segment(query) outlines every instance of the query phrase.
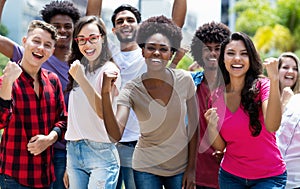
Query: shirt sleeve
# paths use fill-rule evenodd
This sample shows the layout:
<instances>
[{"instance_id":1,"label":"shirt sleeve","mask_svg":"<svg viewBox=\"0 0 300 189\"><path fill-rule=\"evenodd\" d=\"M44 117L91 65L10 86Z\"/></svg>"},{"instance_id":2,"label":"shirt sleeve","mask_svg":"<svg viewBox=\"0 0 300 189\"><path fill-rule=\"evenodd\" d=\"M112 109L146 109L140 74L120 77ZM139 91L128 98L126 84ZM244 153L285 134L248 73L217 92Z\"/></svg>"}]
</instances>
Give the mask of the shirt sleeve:
<instances>
[{"instance_id":1,"label":"shirt sleeve","mask_svg":"<svg viewBox=\"0 0 300 189\"><path fill-rule=\"evenodd\" d=\"M11 61L15 62L19 62L22 58L24 49L23 48L23 47L18 45L14 45L13 56L11 59Z\"/></svg>"}]
</instances>

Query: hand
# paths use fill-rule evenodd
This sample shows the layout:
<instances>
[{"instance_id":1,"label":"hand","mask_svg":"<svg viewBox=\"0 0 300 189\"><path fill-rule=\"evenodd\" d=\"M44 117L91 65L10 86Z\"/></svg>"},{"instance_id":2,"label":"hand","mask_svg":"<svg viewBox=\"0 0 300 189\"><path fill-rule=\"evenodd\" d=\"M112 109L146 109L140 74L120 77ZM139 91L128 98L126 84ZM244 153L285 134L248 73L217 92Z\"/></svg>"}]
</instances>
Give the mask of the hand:
<instances>
[{"instance_id":1,"label":"hand","mask_svg":"<svg viewBox=\"0 0 300 189\"><path fill-rule=\"evenodd\" d=\"M70 66L69 72L70 74L77 83L79 83L80 80L84 77L85 77L85 69L83 65L81 64L79 60L75 60Z\"/></svg>"},{"instance_id":2,"label":"hand","mask_svg":"<svg viewBox=\"0 0 300 189\"><path fill-rule=\"evenodd\" d=\"M268 76L270 80L278 80L279 78L278 70L278 66L279 62L277 58L270 57L270 58L265 59L263 65L265 68L267 72Z\"/></svg>"},{"instance_id":3,"label":"hand","mask_svg":"<svg viewBox=\"0 0 300 189\"><path fill-rule=\"evenodd\" d=\"M195 169L193 168L188 168L187 166L185 173L184 171L183 180L182 184L183 182L182 188L185 189L194 189L196 188L195 179Z\"/></svg>"},{"instance_id":4,"label":"hand","mask_svg":"<svg viewBox=\"0 0 300 189\"><path fill-rule=\"evenodd\" d=\"M43 135L37 135L33 137L29 140L29 141L27 145L27 149L31 154L35 155L35 156L40 154L41 153L51 145L53 144L52 139L51 141L50 137Z\"/></svg>"},{"instance_id":5,"label":"hand","mask_svg":"<svg viewBox=\"0 0 300 189\"><path fill-rule=\"evenodd\" d=\"M211 108L207 110L204 115L205 119L206 119L207 125L216 129L217 129L217 126L219 118L217 112L216 113L217 108Z\"/></svg>"},{"instance_id":6,"label":"hand","mask_svg":"<svg viewBox=\"0 0 300 189\"><path fill-rule=\"evenodd\" d=\"M110 93L113 85L114 85L114 83L116 80L118 76L118 73L116 72L104 72L103 74L102 89L102 93Z\"/></svg>"},{"instance_id":7,"label":"hand","mask_svg":"<svg viewBox=\"0 0 300 189\"><path fill-rule=\"evenodd\" d=\"M281 99L282 102L288 102L289 100L294 94L293 90L289 87L285 87L282 92Z\"/></svg>"},{"instance_id":8,"label":"hand","mask_svg":"<svg viewBox=\"0 0 300 189\"><path fill-rule=\"evenodd\" d=\"M217 160L217 162L219 165L224 155L224 152L217 150L213 152L212 155L213 157L214 155L216 162Z\"/></svg>"},{"instance_id":9,"label":"hand","mask_svg":"<svg viewBox=\"0 0 300 189\"><path fill-rule=\"evenodd\" d=\"M68 175L66 170L65 170L63 178L64 186L67 188L69 188L69 180Z\"/></svg>"},{"instance_id":10,"label":"hand","mask_svg":"<svg viewBox=\"0 0 300 189\"><path fill-rule=\"evenodd\" d=\"M14 81L21 75L22 71L21 67L17 64L14 62L9 61L6 66L3 70L3 82L7 82L11 84L13 84Z\"/></svg>"}]
</instances>

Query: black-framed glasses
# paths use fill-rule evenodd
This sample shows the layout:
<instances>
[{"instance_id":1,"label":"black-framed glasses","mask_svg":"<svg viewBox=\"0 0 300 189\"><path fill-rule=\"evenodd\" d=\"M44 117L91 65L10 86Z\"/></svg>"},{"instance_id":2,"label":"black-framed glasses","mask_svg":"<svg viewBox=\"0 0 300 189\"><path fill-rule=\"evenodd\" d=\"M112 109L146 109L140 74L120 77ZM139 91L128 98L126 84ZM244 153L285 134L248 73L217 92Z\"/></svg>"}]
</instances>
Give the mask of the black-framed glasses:
<instances>
[{"instance_id":1,"label":"black-framed glasses","mask_svg":"<svg viewBox=\"0 0 300 189\"><path fill-rule=\"evenodd\" d=\"M80 37L74 38L74 39L78 45L85 45L87 42L88 41L92 44L94 44L98 42L100 37L101 37L100 33L99 35L92 35L88 37Z\"/></svg>"}]
</instances>

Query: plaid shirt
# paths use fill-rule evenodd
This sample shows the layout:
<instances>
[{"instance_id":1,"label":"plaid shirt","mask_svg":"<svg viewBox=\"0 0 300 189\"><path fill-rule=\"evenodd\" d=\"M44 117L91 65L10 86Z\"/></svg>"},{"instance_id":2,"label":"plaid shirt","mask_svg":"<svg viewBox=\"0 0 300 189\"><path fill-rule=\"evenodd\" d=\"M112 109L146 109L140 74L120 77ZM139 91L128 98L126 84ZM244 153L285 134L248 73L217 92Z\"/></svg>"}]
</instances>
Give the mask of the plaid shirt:
<instances>
[{"instance_id":1,"label":"plaid shirt","mask_svg":"<svg viewBox=\"0 0 300 189\"><path fill-rule=\"evenodd\" d=\"M23 69L23 72L18 79L14 82L12 92L12 100L4 100L0 98L0 128L4 128L4 130L0 146L0 173L8 175L14 178L19 183L30 187L43 188L48 187L55 179L53 162L52 161L52 146L48 148L40 154L36 156L32 155L27 149L27 143L29 142L30 138L38 134L47 135L54 129L59 135L59 140L64 136L62 136L64 132L65 134L67 117L61 85L57 76L53 73L44 69L42 69L38 72L40 80L40 94L38 98L35 93L33 85L34 80ZM2 86L2 76L0 79L0 86Z\"/></svg>"}]
</instances>

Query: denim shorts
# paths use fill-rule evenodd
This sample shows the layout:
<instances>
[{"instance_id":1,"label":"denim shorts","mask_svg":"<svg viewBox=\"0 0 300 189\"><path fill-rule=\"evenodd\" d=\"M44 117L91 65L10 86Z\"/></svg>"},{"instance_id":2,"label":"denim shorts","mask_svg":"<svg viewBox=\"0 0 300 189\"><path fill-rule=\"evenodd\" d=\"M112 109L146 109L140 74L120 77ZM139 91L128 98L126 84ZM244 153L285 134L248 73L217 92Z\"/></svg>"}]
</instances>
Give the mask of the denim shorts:
<instances>
[{"instance_id":1,"label":"denim shorts","mask_svg":"<svg viewBox=\"0 0 300 189\"><path fill-rule=\"evenodd\" d=\"M283 174L276 176L258 179L247 179L236 176L231 174L220 168L219 173L219 181L220 189L284 189L286 185L287 178L287 174L286 170Z\"/></svg>"},{"instance_id":2,"label":"denim shorts","mask_svg":"<svg viewBox=\"0 0 300 189\"><path fill-rule=\"evenodd\" d=\"M114 189L116 188L120 165L119 156L115 144L111 143L104 143L96 142L88 140L81 140L77 141L67 141L67 171L69 178L70 189L101 188L110 189Z\"/></svg>"}]
</instances>

